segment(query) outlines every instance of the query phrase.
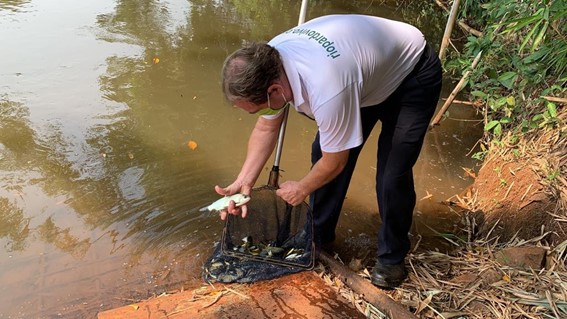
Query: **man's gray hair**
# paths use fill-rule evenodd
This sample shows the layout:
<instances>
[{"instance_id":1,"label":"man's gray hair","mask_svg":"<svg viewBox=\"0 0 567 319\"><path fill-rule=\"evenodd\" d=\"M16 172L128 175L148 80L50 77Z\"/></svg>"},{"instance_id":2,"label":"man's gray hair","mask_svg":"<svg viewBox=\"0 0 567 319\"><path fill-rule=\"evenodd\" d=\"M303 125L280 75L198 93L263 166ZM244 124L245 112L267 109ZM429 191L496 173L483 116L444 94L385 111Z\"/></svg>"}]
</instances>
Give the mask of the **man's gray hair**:
<instances>
[{"instance_id":1,"label":"man's gray hair","mask_svg":"<svg viewBox=\"0 0 567 319\"><path fill-rule=\"evenodd\" d=\"M267 102L267 90L274 80L278 79L283 68L281 58L279 52L265 42L251 42L242 48L236 51L226 58L222 71L222 88L226 99L232 103L236 100L241 99L257 104L261 104Z\"/></svg>"}]
</instances>

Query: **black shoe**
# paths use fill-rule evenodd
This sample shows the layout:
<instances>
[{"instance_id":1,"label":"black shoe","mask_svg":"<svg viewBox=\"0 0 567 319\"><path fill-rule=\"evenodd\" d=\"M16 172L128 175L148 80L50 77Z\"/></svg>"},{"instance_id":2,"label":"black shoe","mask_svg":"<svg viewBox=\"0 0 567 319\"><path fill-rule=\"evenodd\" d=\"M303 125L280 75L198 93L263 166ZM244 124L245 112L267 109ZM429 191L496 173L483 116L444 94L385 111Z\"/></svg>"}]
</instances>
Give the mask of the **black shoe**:
<instances>
[{"instance_id":1,"label":"black shoe","mask_svg":"<svg viewBox=\"0 0 567 319\"><path fill-rule=\"evenodd\" d=\"M322 251L323 251L332 255L334 252L333 246L333 242L327 242L329 243L321 244L316 244L315 250L315 254L316 258L318 258L321 252Z\"/></svg>"},{"instance_id":2,"label":"black shoe","mask_svg":"<svg viewBox=\"0 0 567 319\"><path fill-rule=\"evenodd\" d=\"M393 289L397 287L406 279L408 275L407 271L403 262L399 264L395 265L386 265L382 264L377 260L376 264L372 271L372 279L371 281L374 285L384 289Z\"/></svg>"}]
</instances>

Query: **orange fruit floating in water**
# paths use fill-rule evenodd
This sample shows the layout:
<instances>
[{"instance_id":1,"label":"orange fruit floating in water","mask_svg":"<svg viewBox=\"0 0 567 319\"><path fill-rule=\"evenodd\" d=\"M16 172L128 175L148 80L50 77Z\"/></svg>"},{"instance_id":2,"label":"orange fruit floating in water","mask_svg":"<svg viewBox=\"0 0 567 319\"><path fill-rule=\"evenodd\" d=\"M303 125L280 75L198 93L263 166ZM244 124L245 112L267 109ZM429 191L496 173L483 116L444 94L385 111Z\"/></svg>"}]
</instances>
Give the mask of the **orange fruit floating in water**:
<instances>
[{"instance_id":1,"label":"orange fruit floating in water","mask_svg":"<svg viewBox=\"0 0 567 319\"><path fill-rule=\"evenodd\" d=\"M197 143L195 141L191 140L187 143L187 145L191 150L195 150L197 147Z\"/></svg>"}]
</instances>

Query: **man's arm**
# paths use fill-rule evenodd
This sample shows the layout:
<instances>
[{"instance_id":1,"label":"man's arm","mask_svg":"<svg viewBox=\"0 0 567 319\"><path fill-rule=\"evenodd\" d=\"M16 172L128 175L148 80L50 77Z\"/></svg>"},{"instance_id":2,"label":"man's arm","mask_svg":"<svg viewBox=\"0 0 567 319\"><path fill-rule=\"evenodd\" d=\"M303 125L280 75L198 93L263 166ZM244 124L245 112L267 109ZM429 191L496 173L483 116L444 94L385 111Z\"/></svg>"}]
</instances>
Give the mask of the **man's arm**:
<instances>
[{"instance_id":1,"label":"man's arm","mask_svg":"<svg viewBox=\"0 0 567 319\"><path fill-rule=\"evenodd\" d=\"M322 156L315 164L307 175L299 181L288 181L283 183L277 191L277 195L281 197L287 202L292 205L298 205L302 203L310 193L321 187L336 177L344 168L348 160L349 150L332 153L322 152Z\"/></svg>"},{"instance_id":2,"label":"man's arm","mask_svg":"<svg viewBox=\"0 0 567 319\"><path fill-rule=\"evenodd\" d=\"M264 117L259 117L249 138L246 158L237 179L230 185L224 188L215 185L215 191L221 195L231 195L237 193L250 194L252 188L256 182L264 166L274 149L277 139L281 123L284 117L284 115L272 120L265 119ZM230 205L228 209L228 213L238 215L242 210L242 217L246 216L247 210L247 206L237 207ZM225 220L227 212L221 212L221 219Z\"/></svg>"}]
</instances>

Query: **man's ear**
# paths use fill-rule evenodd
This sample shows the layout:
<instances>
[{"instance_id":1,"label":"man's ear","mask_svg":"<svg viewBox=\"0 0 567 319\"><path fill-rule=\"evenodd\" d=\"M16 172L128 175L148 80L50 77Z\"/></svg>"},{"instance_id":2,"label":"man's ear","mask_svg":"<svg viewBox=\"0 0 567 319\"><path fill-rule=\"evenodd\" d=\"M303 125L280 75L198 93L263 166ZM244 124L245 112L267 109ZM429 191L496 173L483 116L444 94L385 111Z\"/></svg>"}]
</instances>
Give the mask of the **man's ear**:
<instances>
[{"instance_id":1,"label":"man's ear","mask_svg":"<svg viewBox=\"0 0 567 319\"><path fill-rule=\"evenodd\" d=\"M283 94L283 88L281 84L277 83L272 83L268 88L268 94L271 96L273 94L279 95L278 96Z\"/></svg>"}]
</instances>

